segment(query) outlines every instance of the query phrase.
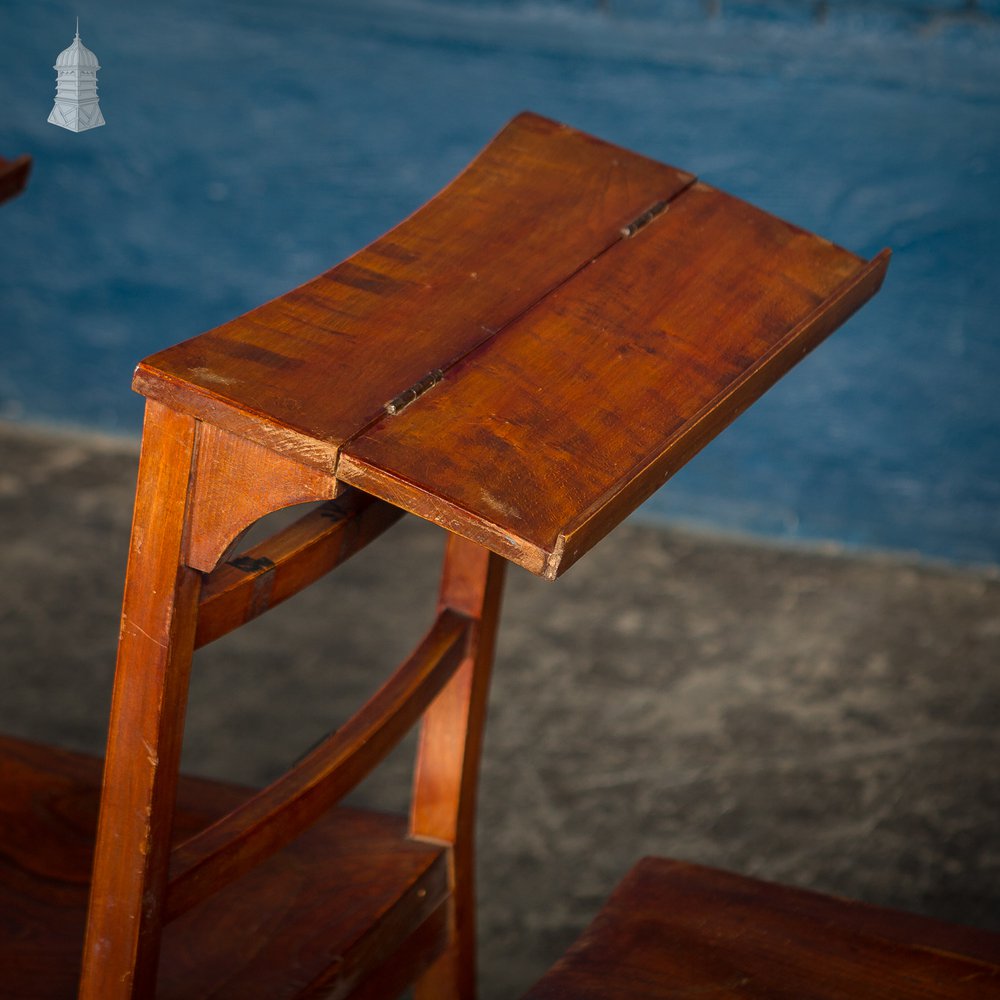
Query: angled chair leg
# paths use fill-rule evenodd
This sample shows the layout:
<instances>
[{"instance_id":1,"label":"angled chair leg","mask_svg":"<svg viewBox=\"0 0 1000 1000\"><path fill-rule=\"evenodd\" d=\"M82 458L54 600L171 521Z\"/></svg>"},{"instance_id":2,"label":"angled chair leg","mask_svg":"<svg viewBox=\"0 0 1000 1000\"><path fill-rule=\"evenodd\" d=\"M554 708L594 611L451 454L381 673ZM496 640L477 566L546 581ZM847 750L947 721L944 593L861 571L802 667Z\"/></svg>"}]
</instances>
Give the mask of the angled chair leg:
<instances>
[{"instance_id":1,"label":"angled chair leg","mask_svg":"<svg viewBox=\"0 0 1000 1000\"><path fill-rule=\"evenodd\" d=\"M439 607L459 611L475 619L464 663L425 714L420 738L411 815L411 835L449 842L453 848L453 923L450 947L415 985L416 1000L471 999L476 995L474 853L475 813L486 705L506 564L504 559L465 539L450 534L444 562Z\"/></svg>"},{"instance_id":2,"label":"angled chair leg","mask_svg":"<svg viewBox=\"0 0 1000 1000\"><path fill-rule=\"evenodd\" d=\"M81 1000L101 1000L152 995L156 971L163 893L201 575L181 563L196 433L196 420L150 401L147 408L122 617L99 828L80 993Z\"/></svg>"},{"instance_id":3,"label":"angled chair leg","mask_svg":"<svg viewBox=\"0 0 1000 1000\"><path fill-rule=\"evenodd\" d=\"M314 470L150 400L147 405L126 582L80 989L80 1000L111 1000L154 995L191 660L195 643L202 573L212 570L234 537L257 518L283 505L331 497L337 488L332 475Z\"/></svg>"}]
</instances>

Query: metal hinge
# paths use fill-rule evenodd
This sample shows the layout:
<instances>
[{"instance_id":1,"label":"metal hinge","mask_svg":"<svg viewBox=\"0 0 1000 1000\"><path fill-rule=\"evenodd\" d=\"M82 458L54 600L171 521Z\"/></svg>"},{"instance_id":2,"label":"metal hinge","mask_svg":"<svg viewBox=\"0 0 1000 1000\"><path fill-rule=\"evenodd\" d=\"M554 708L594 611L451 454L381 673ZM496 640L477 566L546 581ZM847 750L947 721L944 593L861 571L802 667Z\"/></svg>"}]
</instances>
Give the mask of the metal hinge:
<instances>
[{"instance_id":1,"label":"metal hinge","mask_svg":"<svg viewBox=\"0 0 1000 1000\"><path fill-rule=\"evenodd\" d=\"M629 238L647 225L655 218L667 210L669 206L669 200L665 199L657 202L627 225L620 230L620 232L623 238Z\"/></svg>"},{"instance_id":2,"label":"metal hinge","mask_svg":"<svg viewBox=\"0 0 1000 1000\"><path fill-rule=\"evenodd\" d=\"M409 388L395 397L385 405L385 411L390 415L397 415L420 396L443 379L445 373L440 369L434 369Z\"/></svg>"}]
</instances>

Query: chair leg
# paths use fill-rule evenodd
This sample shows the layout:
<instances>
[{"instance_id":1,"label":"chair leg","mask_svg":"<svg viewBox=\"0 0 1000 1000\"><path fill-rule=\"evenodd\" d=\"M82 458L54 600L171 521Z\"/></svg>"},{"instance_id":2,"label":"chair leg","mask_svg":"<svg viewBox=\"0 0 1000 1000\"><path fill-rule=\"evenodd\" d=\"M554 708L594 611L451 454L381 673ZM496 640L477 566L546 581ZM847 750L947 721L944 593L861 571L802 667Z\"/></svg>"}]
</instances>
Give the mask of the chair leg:
<instances>
[{"instance_id":1,"label":"chair leg","mask_svg":"<svg viewBox=\"0 0 1000 1000\"><path fill-rule=\"evenodd\" d=\"M445 841L453 844L453 922L450 947L415 985L415 1000L472 1000L476 995L474 849L476 801L486 706L506 564L505 560L474 543L452 535L448 538L439 603L476 619L465 661L425 714L417 760L411 818L411 835Z\"/></svg>"},{"instance_id":2,"label":"chair leg","mask_svg":"<svg viewBox=\"0 0 1000 1000\"><path fill-rule=\"evenodd\" d=\"M81 1000L113 1000L154 994L184 719L203 572L210 572L235 536L258 517L282 506L334 496L335 478L149 400L147 405L124 601L80 990Z\"/></svg>"},{"instance_id":3,"label":"chair leg","mask_svg":"<svg viewBox=\"0 0 1000 1000\"><path fill-rule=\"evenodd\" d=\"M109 1000L154 994L162 905L201 575L183 564L182 555L197 421L151 401L147 405L123 611L80 993L83 1000Z\"/></svg>"},{"instance_id":4,"label":"chair leg","mask_svg":"<svg viewBox=\"0 0 1000 1000\"><path fill-rule=\"evenodd\" d=\"M251 493L245 488L261 471L262 455L243 453L250 447L154 401L148 401L123 610L80 989L80 1000L123 1000L154 995L175 798L202 572L210 570L232 532L257 515L285 503L331 495L335 485L330 475L311 472L279 456L267 455L268 490ZM424 716L410 823L412 835L451 843L453 851L452 945L417 984L417 998L475 997L474 819L484 718L505 567L504 560L471 542L450 535L438 604L474 619L464 662ZM250 498L248 504L216 503L221 495Z\"/></svg>"}]
</instances>

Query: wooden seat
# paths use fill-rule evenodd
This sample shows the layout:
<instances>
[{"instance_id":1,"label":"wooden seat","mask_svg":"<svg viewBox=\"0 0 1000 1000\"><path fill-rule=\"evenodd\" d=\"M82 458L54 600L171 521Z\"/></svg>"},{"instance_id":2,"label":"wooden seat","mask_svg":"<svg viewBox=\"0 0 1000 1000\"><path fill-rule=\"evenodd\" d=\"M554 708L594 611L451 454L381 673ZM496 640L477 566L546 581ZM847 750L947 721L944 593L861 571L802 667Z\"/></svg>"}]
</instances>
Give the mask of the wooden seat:
<instances>
[{"instance_id":1,"label":"wooden seat","mask_svg":"<svg viewBox=\"0 0 1000 1000\"><path fill-rule=\"evenodd\" d=\"M270 858L237 888L232 885L166 928L157 997L183 999L199 997L244 996L291 997L321 986L325 978L354 975L368 951L394 950L400 933L381 924L388 912L439 913L449 891L446 847L407 838L405 818L350 809L327 812L307 834ZM101 761L90 757L0 738L0 784L19 793L0 802L4 849L0 864L0 907L7 918L0 948L3 996L64 998L75 995L80 971L93 844L101 784ZM176 840L190 837L251 797L252 790L205 780L181 778L174 820ZM424 936L442 935L443 928L432 921ZM323 935L316 934L317 919L322 920ZM207 940L214 942L210 951L200 946ZM331 948L338 961L331 971Z\"/></svg>"},{"instance_id":2,"label":"wooden seat","mask_svg":"<svg viewBox=\"0 0 1000 1000\"><path fill-rule=\"evenodd\" d=\"M69 996L80 968L80 998L391 996L412 982L419 1000L475 996L473 834L479 752L506 559L555 579L880 287L889 255L867 261L666 166L527 113L510 123L457 180L389 234L322 276L222 326L147 358L134 377L147 405L89 900L85 913L97 764L50 749L2 743L0 997ZM295 594L386 530L406 510L430 520L449 532L436 617L410 657L359 712L271 786L255 792L181 779L178 769L192 652ZM421 728L409 817L397 819L344 810L337 804L419 720ZM241 534L264 514L308 500L321 505L266 541L239 553Z\"/></svg>"},{"instance_id":3,"label":"wooden seat","mask_svg":"<svg viewBox=\"0 0 1000 1000\"><path fill-rule=\"evenodd\" d=\"M1000 935L775 884L701 866L658 858L644 858L626 875L593 922L560 961L525 995L524 1000L663 1000L676 997L791 998L798 1000L841 1000L852 997L904 1000L982 1000L1000 996Z\"/></svg>"}]
</instances>

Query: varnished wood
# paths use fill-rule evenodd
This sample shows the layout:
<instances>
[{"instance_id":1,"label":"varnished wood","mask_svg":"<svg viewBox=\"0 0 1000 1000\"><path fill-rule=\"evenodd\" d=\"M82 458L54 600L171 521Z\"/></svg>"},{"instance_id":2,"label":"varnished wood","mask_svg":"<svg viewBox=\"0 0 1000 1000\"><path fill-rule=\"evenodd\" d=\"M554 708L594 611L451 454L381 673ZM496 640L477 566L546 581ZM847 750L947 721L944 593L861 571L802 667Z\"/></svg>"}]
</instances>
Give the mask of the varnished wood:
<instances>
[{"instance_id":1,"label":"varnished wood","mask_svg":"<svg viewBox=\"0 0 1000 1000\"><path fill-rule=\"evenodd\" d=\"M174 855L175 879L166 885L172 802L202 576L192 566L210 567L250 520L281 506L337 490L328 475L149 400L148 404L107 761L107 791L102 802L80 997L141 997L170 994L171 976L184 965L159 963L159 951L171 937L162 931L168 918L186 927L202 927L193 938L216 953L229 947L208 934L211 926L226 927L219 907L246 908L247 888L269 880L288 844L314 843L319 857L335 853L335 845L314 841L332 804L385 756L464 660L471 620L460 612L445 608L421 645L393 679L352 719L284 778L181 847ZM449 847L438 844L433 848L435 891L431 894L422 874L359 941L364 941L351 965L310 958L311 978L297 987L306 992L337 982L341 992L373 971L439 907L448 908L452 864ZM316 540L316 524L294 526L266 545L288 557L279 562L287 593L378 534L395 516L379 515L380 504L347 498L346 521L360 530L339 550ZM211 630L223 630L261 610L240 605L241 588L220 571L206 600ZM304 888L296 891L305 909L288 920L330 920L329 906ZM445 947L415 956L407 974L410 980ZM245 990L253 979L240 972L232 982ZM300 878L300 860L284 877ZM378 860L388 872L396 862L391 857ZM191 979L177 995L193 996Z\"/></svg>"},{"instance_id":2,"label":"varnished wood","mask_svg":"<svg viewBox=\"0 0 1000 1000\"><path fill-rule=\"evenodd\" d=\"M689 175L532 114L523 114L507 127L448 188L384 237L315 280L212 331L146 359L135 372L138 391L326 472L335 472L340 446L383 412L385 405L437 369L445 369L508 324L618 239L622 228L653 204L673 196L693 180Z\"/></svg>"},{"instance_id":3,"label":"varnished wood","mask_svg":"<svg viewBox=\"0 0 1000 1000\"><path fill-rule=\"evenodd\" d=\"M460 537L451 534L448 541L439 599L440 613L455 612L469 616L473 623L463 664L424 716L416 766L410 824L412 835L446 842L453 847L453 933L449 949L414 989L418 1000L448 997L470 1000L476 995L475 826L479 764L482 747L487 700L506 565L500 557Z\"/></svg>"},{"instance_id":4,"label":"varnished wood","mask_svg":"<svg viewBox=\"0 0 1000 1000\"><path fill-rule=\"evenodd\" d=\"M276 852L357 786L404 736L463 661L472 619L448 609L443 611L415 652L355 715L267 789L261 791L223 819L174 850L171 864L172 872L167 891L165 918L171 920Z\"/></svg>"},{"instance_id":5,"label":"varnished wood","mask_svg":"<svg viewBox=\"0 0 1000 1000\"><path fill-rule=\"evenodd\" d=\"M32 166L32 158L26 154L11 160L0 158L0 203L15 197L25 189Z\"/></svg>"},{"instance_id":6,"label":"varnished wood","mask_svg":"<svg viewBox=\"0 0 1000 1000\"><path fill-rule=\"evenodd\" d=\"M386 963L397 962L401 975L410 980L446 946L446 926L440 923L423 951L415 953L406 948L413 931L444 908L450 891L448 850L445 846L419 842L407 837L404 818L337 807L284 849L165 927L157 1000L191 1000L195 998L281 1000L304 997L347 997L370 976L378 976Z\"/></svg>"},{"instance_id":7,"label":"varnished wood","mask_svg":"<svg viewBox=\"0 0 1000 1000\"><path fill-rule=\"evenodd\" d=\"M200 575L183 564L182 557L196 429L196 420L149 400L146 413L109 732L102 810L98 834L80 994L81 1000L112 1000L153 995L159 949L161 920L193 640Z\"/></svg>"},{"instance_id":8,"label":"varnished wood","mask_svg":"<svg viewBox=\"0 0 1000 1000\"><path fill-rule=\"evenodd\" d=\"M848 997L883 998L894 1000L986 1000L1000 996L1000 935L782 886L713 869L656 858L646 858L628 873L592 924L569 951L523 1000L665 1000L673 997L796 998L800 1000L843 1000Z\"/></svg>"},{"instance_id":9,"label":"varnished wood","mask_svg":"<svg viewBox=\"0 0 1000 1000\"><path fill-rule=\"evenodd\" d=\"M136 372L137 389L436 523L550 579L570 566L878 289L888 264L887 252L870 262L671 168L530 114L515 119L452 185L385 237L326 274L233 322L147 359Z\"/></svg>"},{"instance_id":10,"label":"varnished wood","mask_svg":"<svg viewBox=\"0 0 1000 1000\"><path fill-rule=\"evenodd\" d=\"M486 701L506 558L550 578L560 574L804 354L877 290L888 256L869 262L694 180L693 176L528 113L514 120L452 185L385 237L307 285L139 364L134 385L148 400L80 987L81 998L379 996L413 982L420 1000L472 1000L475 994L474 813ZM374 538L407 508L449 530L437 619L413 655L358 714L267 790L234 804L224 790L210 826L194 829L182 811L188 787L177 774L192 651L294 594ZM332 807L424 713L409 823ZM238 558L230 554L244 530L270 511L311 500L328 502ZM72 803L76 778L45 765L19 775L22 797ZM77 863L88 851L83 837L65 855ZM45 881L58 851L47 848L40 876ZM20 849L16 877L33 881ZM78 903L84 883L78 866L72 878Z\"/></svg>"},{"instance_id":11,"label":"varnished wood","mask_svg":"<svg viewBox=\"0 0 1000 1000\"><path fill-rule=\"evenodd\" d=\"M197 648L217 639L298 593L359 551L400 519L404 511L349 487L335 500L326 502L267 539L242 552L240 556L217 567L202 583L195 643Z\"/></svg>"},{"instance_id":12,"label":"varnished wood","mask_svg":"<svg viewBox=\"0 0 1000 1000\"><path fill-rule=\"evenodd\" d=\"M447 937L448 856L446 847L407 839L404 819L350 809L335 809L306 835L273 857L238 888L231 886L206 906L194 909L164 930L157 996L162 1000L231 997L268 999L322 994L322 984L338 983L338 995L347 995L374 965L373 984L386 983L383 956L400 953L392 971L409 979L443 950ZM93 842L101 780L99 759L0 736L0 923L17 933L0 935L0 996L6 1000L66 1000L76 994ZM245 800L252 790L217 782L184 777L178 783L175 836L188 837ZM323 934L315 932L322 918Z\"/></svg>"},{"instance_id":13,"label":"varnished wood","mask_svg":"<svg viewBox=\"0 0 1000 1000\"><path fill-rule=\"evenodd\" d=\"M196 446L196 462L192 480L193 493L183 555L186 565L207 572L212 571L228 548L237 541L238 535L264 515L287 506L334 497L339 491L334 477L290 459L256 443L226 432L203 422L199 422Z\"/></svg>"},{"instance_id":14,"label":"varnished wood","mask_svg":"<svg viewBox=\"0 0 1000 1000\"><path fill-rule=\"evenodd\" d=\"M885 256L868 265L851 254L709 187L696 183L631 238L618 243L504 331L449 370L442 383L396 417L386 416L346 445L337 475L343 480L459 532L550 579L564 571L876 291L886 268Z\"/></svg>"},{"instance_id":15,"label":"varnished wood","mask_svg":"<svg viewBox=\"0 0 1000 1000\"><path fill-rule=\"evenodd\" d=\"M102 771L101 759L0 735L0 915L4 933L0 935L0 996L6 1000L49 998L61 1000L75 995L79 978L85 918ZM190 836L225 811L240 804L250 792L245 788L186 778L179 783L174 825L177 836Z\"/></svg>"}]
</instances>

